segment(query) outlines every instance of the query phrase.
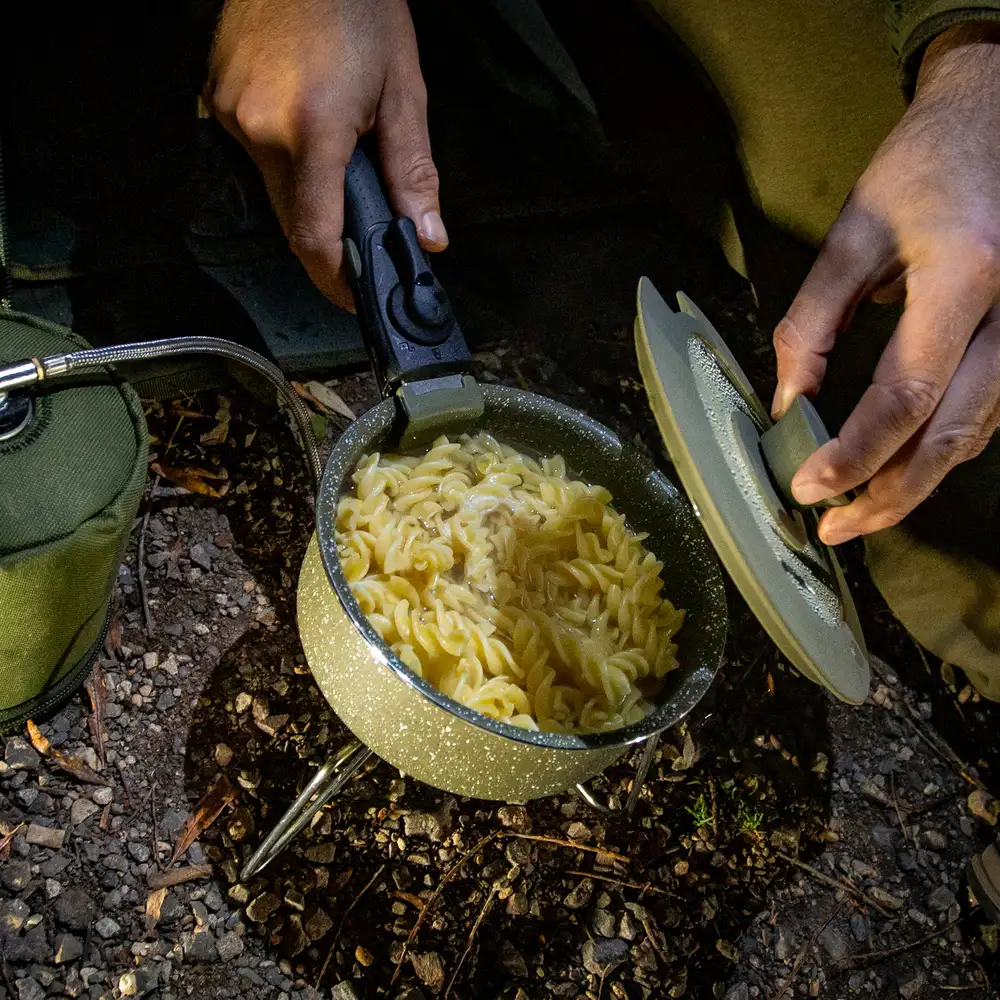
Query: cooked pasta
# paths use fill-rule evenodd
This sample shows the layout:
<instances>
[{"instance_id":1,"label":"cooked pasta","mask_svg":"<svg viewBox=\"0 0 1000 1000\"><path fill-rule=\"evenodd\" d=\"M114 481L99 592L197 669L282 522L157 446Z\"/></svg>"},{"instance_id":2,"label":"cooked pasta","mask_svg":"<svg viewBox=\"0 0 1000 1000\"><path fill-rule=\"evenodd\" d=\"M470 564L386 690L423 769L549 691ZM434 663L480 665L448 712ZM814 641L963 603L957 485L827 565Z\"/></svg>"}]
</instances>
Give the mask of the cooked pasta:
<instances>
[{"instance_id":1,"label":"cooked pasta","mask_svg":"<svg viewBox=\"0 0 1000 1000\"><path fill-rule=\"evenodd\" d=\"M354 490L337 504L336 538L342 566L356 601L377 632L408 668L453 699L485 715L528 729L567 733L606 731L640 720L650 708L648 698L677 663L674 639L685 615L662 596L662 564L642 545L647 535L631 532L606 489L570 479L562 456L535 460L482 433L453 440L442 435L423 456L372 454L361 459L353 476Z\"/></svg>"}]
</instances>

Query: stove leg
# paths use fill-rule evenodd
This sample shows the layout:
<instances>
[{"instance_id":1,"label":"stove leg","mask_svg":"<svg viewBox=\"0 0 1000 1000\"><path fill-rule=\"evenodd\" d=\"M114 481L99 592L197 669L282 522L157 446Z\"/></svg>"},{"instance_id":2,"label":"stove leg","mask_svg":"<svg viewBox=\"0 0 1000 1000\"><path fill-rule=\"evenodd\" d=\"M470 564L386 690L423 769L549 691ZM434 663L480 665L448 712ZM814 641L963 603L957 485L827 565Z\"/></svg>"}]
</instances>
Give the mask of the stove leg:
<instances>
[{"instance_id":1,"label":"stove leg","mask_svg":"<svg viewBox=\"0 0 1000 1000\"><path fill-rule=\"evenodd\" d=\"M639 797L649 769L652 763L659 740L659 734L655 734L646 740L642 756L633 779L631 789L624 807L616 809L612 809L599 802L584 784L578 783L575 787L576 792L592 807L603 814L613 814L617 812L624 812L627 816L631 816Z\"/></svg>"},{"instance_id":2,"label":"stove leg","mask_svg":"<svg viewBox=\"0 0 1000 1000\"><path fill-rule=\"evenodd\" d=\"M285 849L288 844L303 830L317 812L334 797L373 753L358 740L351 740L321 766L301 793L262 842L240 873L241 880L247 880L259 872Z\"/></svg>"}]
</instances>

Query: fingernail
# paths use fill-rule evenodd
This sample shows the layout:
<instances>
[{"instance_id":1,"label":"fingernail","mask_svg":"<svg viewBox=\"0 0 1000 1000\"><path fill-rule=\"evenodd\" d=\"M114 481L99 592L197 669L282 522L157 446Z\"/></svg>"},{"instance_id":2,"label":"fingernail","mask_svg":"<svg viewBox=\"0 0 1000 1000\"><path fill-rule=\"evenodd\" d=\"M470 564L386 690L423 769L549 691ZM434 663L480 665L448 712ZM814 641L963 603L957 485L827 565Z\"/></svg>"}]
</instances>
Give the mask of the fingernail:
<instances>
[{"instance_id":1,"label":"fingernail","mask_svg":"<svg viewBox=\"0 0 1000 1000\"><path fill-rule=\"evenodd\" d=\"M796 501L805 505L812 505L837 495L837 490L819 481L808 481L799 483L792 481L792 492Z\"/></svg>"},{"instance_id":2,"label":"fingernail","mask_svg":"<svg viewBox=\"0 0 1000 1000\"><path fill-rule=\"evenodd\" d=\"M423 215L418 230L418 234L431 250L441 250L447 247L449 241L447 232L440 214L436 212L428 212Z\"/></svg>"},{"instance_id":3,"label":"fingernail","mask_svg":"<svg viewBox=\"0 0 1000 1000\"><path fill-rule=\"evenodd\" d=\"M772 418L776 419L780 419L788 409L796 397L796 393L789 388L779 384L776 390L775 396L772 405Z\"/></svg>"},{"instance_id":4,"label":"fingernail","mask_svg":"<svg viewBox=\"0 0 1000 1000\"><path fill-rule=\"evenodd\" d=\"M850 528L845 528L839 529L835 527L824 531L820 532L822 540L828 545L833 546L840 545L856 538L862 533Z\"/></svg>"}]
</instances>

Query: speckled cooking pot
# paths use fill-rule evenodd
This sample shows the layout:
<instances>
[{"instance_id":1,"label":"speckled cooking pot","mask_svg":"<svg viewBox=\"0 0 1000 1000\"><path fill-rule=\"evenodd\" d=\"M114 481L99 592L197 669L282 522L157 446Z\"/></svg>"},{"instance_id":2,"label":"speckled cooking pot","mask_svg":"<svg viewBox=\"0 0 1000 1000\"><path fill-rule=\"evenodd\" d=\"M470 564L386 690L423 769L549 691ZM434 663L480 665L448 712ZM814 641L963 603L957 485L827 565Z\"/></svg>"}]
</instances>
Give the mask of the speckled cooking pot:
<instances>
[{"instance_id":1,"label":"speckled cooking pot","mask_svg":"<svg viewBox=\"0 0 1000 1000\"><path fill-rule=\"evenodd\" d=\"M396 768L426 783L459 795L517 803L559 792L596 775L623 756L629 746L676 723L699 702L717 672L725 640L727 616L721 570L689 504L641 452L586 415L538 395L504 387L482 385L485 410L479 425L507 444L540 454L563 454L570 469L586 481L607 486L634 530L649 532L648 546L664 564L665 595L688 614L678 637L680 667L669 675L652 711L642 722L599 735L569 736L528 731L490 719L446 697L410 671L378 636L354 599L341 568L334 537L336 504L352 485L350 476L361 456L390 445L397 414L394 399L385 400L356 421L340 439L327 464L317 503L317 529L301 571L298 594L299 631L312 673L335 712L361 741Z\"/></svg>"}]
</instances>

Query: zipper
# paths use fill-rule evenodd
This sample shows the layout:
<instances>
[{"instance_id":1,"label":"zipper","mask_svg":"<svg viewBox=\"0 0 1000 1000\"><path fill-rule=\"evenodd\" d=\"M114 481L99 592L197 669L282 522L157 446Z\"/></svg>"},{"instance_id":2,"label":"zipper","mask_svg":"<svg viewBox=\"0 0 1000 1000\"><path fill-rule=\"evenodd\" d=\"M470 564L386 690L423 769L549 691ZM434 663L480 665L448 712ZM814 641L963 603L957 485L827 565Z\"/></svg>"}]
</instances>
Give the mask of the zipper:
<instances>
[{"instance_id":1,"label":"zipper","mask_svg":"<svg viewBox=\"0 0 1000 1000\"><path fill-rule=\"evenodd\" d=\"M102 629L96 641L75 667L59 680L47 695L40 695L17 707L17 713L6 718L0 711L0 735L14 735L21 731L29 719L38 720L59 709L69 700L92 670L104 646L109 631L111 610L109 606Z\"/></svg>"},{"instance_id":2,"label":"zipper","mask_svg":"<svg viewBox=\"0 0 1000 1000\"><path fill-rule=\"evenodd\" d=\"M12 288L11 269L9 265L9 233L2 150L2 140L0 140L0 309L11 310L11 296Z\"/></svg>"}]
</instances>

